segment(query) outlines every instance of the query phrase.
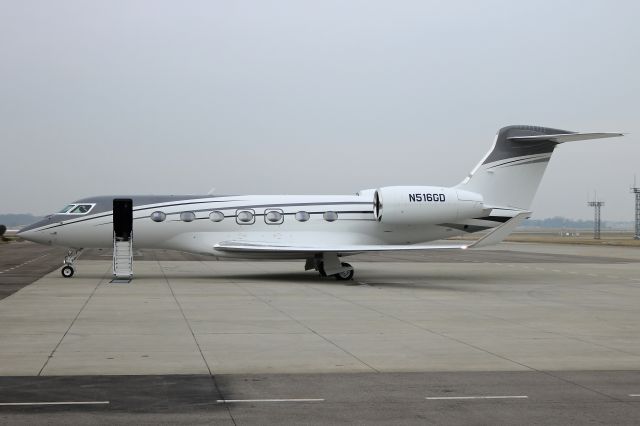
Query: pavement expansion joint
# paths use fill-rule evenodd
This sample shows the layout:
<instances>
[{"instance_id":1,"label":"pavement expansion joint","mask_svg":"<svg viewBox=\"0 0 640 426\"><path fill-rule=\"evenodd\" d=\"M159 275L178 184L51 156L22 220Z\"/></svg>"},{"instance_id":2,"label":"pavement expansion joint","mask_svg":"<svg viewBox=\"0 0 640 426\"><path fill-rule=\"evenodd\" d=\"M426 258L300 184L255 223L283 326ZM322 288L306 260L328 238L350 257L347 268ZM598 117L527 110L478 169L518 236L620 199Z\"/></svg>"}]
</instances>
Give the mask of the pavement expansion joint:
<instances>
[{"instance_id":1,"label":"pavement expansion joint","mask_svg":"<svg viewBox=\"0 0 640 426\"><path fill-rule=\"evenodd\" d=\"M103 282L105 282L109 273L110 273L110 267L103 275L101 279L97 283L73 319L64 333L55 346L38 372L37 376L41 376L49 363L71 329L96 292Z\"/></svg>"}]
</instances>

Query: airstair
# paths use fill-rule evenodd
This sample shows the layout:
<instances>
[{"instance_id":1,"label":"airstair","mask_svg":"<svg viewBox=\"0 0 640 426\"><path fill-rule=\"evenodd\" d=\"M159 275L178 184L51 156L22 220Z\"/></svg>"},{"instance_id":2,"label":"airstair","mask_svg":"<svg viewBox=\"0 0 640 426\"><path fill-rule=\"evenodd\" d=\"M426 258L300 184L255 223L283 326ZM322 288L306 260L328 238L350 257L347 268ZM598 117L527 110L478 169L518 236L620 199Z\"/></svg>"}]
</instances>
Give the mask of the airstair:
<instances>
[{"instance_id":1,"label":"airstair","mask_svg":"<svg viewBox=\"0 0 640 426\"><path fill-rule=\"evenodd\" d=\"M113 199L113 279L110 283L129 283L133 277L133 234L132 230L133 222L133 212L132 207L133 203L133 199Z\"/></svg>"},{"instance_id":2,"label":"airstair","mask_svg":"<svg viewBox=\"0 0 640 426\"><path fill-rule=\"evenodd\" d=\"M132 266L133 260L133 240L132 236L126 240L118 237L114 234L113 257L113 275L115 280L131 280L133 276L133 270Z\"/></svg>"}]
</instances>

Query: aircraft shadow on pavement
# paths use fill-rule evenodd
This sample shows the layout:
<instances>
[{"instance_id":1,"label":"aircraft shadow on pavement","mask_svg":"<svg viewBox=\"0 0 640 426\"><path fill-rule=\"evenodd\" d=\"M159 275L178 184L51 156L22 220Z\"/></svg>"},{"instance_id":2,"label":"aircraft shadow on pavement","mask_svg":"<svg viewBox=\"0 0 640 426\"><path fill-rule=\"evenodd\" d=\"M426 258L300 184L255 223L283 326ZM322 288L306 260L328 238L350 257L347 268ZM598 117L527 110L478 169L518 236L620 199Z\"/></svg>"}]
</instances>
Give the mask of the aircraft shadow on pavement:
<instances>
[{"instance_id":1,"label":"aircraft shadow on pavement","mask_svg":"<svg viewBox=\"0 0 640 426\"><path fill-rule=\"evenodd\" d=\"M134 274L134 278L131 283L125 284L115 283L111 285L135 285L136 281L152 279L162 281L169 280L173 286L180 286L174 280L195 281L207 281L212 285L219 285L222 281L228 285L243 284L275 283L296 285L305 284L310 284L328 286L356 286L376 288L422 289L456 291L465 292L472 292L481 291L483 284L489 283L485 280L471 281L464 275L423 274L419 276L412 274L389 274L360 277L357 274L353 280L345 281L338 281L331 277L320 277L316 272L283 272L229 273L191 274L182 274L175 271L168 271L164 274L160 273L148 273ZM99 274L79 274L77 278L89 278L102 279L104 284L109 284L110 277Z\"/></svg>"},{"instance_id":2,"label":"aircraft shadow on pavement","mask_svg":"<svg viewBox=\"0 0 640 426\"><path fill-rule=\"evenodd\" d=\"M459 284L463 279L462 277L439 275L431 276L427 274L421 276L396 274L378 275L374 278L370 277L358 277L357 272L353 280L345 281L340 281L330 277L320 277L317 273L309 272L293 272L289 273L283 272L269 273L234 274L216 275L215 278L227 278L231 280L250 280L254 282L266 281L273 282L307 283L320 284L355 285L382 286L402 286L411 287L430 286L433 284L431 280L442 282L443 281L451 281Z\"/></svg>"}]
</instances>

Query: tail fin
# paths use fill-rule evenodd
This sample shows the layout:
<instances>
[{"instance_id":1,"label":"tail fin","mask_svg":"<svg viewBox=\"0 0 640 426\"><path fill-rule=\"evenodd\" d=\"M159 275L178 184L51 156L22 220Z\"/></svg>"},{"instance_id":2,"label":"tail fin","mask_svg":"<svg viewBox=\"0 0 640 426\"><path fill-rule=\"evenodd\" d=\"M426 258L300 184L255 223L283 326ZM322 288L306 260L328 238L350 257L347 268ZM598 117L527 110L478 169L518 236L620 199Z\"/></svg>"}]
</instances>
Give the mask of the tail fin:
<instances>
[{"instance_id":1,"label":"tail fin","mask_svg":"<svg viewBox=\"0 0 640 426\"><path fill-rule=\"evenodd\" d=\"M530 208L533 199L554 149L558 144L571 141L623 136L623 133L580 133L536 126L518 125L505 127L499 130L492 148L480 162L457 188L483 194L485 206L508 207L526 210Z\"/></svg>"}]
</instances>

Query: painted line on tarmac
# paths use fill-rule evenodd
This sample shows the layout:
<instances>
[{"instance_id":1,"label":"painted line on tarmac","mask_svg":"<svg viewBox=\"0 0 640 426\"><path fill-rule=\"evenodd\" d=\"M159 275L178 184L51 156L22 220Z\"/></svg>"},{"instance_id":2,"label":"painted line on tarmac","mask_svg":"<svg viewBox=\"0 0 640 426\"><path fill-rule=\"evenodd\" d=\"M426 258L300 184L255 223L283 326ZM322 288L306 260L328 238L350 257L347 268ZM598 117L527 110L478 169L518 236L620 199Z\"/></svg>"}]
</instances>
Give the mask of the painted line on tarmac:
<instances>
[{"instance_id":1,"label":"painted line on tarmac","mask_svg":"<svg viewBox=\"0 0 640 426\"><path fill-rule=\"evenodd\" d=\"M106 405L110 404L110 401L55 401L51 402L18 402L4 403L0 403L0 406L43 406L66 405Z\"/></svg>"},{"instance_id":2,"label":"painted line on tarmac","mask_svg":"<svg viewBox=\"0 0 640 426\"><path fill-rule=\"evenodd\" d=\"M255 402L323 402L326 400L323 398L299 398L297 399L220 399L216 401L219 403L235 403L250 402L248 403Z\"/></svg>"},{"instance_id":3,"label":"painted line on tarmac","mask_svg":"<svg viewBox=\"0 0 640 426\"><path fill-rule=\"evenodd\" d=\"M20 264L4 270L2 271L0 271L0 274L19 268L44 257L48 256L48 254L46 254L40 256L24 262Z\"/></svg>"},{"instance_id":4,"label":"painted line on tarmac","mask_svg":"<svg viewBox=\"0 0 640 426\"><path fill-rule=\"evenodd\" d=\"M640 397L640 394L629 394L630 397Z\"/></svg>"},{"instance_id":5,"label":"painted line on tarmac","mask_svg":"<svg viewBox=\"0 0 640 426\"><path fill-rule=\"evenodd\" d=\"M499 396L458 396L436 397L426 397L425 400L465 400L486 399L528 399L528 396L524 395L516 395L506 396L503 395Z\"/></svg>"}]
</instances>

